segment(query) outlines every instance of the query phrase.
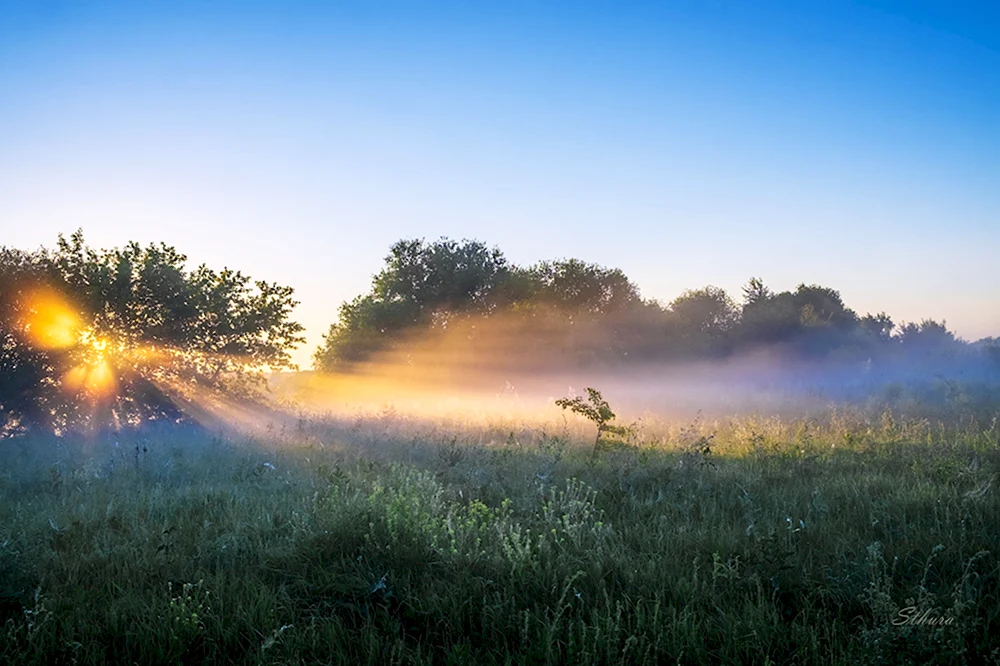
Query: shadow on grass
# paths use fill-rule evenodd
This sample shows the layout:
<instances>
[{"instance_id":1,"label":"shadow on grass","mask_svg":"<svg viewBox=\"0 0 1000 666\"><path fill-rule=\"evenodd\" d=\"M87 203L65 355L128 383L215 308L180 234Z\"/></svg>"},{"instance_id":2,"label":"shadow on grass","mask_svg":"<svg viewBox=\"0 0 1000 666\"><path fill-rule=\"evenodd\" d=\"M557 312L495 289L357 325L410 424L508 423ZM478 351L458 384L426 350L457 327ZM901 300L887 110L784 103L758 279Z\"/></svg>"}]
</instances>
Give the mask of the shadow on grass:
<instances>
[{"instance_id":1,"label":"shadow on grass","mask_svg":"<svg viewBox=\"0 0 1000 666\"><path fill-rule=\"evenodd\" d=\"M996 427L842 413L801 420L746 418L690 424L646 423L631 443L603 446L594 460L591 435L566 423L534 428L508 423L445 425L385 414L368 418L307 421L251 438L213 436L197 429L153 428L84 442L42 437L0 442L0 657L7 663L477 663L985 663L999 659L993 640L1000 606L996 542L1000 516L994 481L1000 460Z\"/></svg>"}]
</instances>

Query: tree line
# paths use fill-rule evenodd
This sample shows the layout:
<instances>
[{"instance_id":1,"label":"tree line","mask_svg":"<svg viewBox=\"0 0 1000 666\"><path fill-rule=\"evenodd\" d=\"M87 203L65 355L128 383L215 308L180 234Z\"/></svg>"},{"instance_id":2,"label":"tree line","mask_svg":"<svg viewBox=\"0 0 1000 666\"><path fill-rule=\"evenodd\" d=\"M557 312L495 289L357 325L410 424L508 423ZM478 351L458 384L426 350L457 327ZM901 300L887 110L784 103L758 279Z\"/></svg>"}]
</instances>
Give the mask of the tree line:
<instances>
[{"instance_id":1,"label":"tree line","mask_svg":"<svg viewBox=\"0 0 1000 666\"><path fill-rule=\"evenodd\" d=\"M517 354L544 363L575 367L722 358L764 347L807 360L837 358L879 363L889 361L951 362L955 359L1000 368L1000 341L990 338L971 345L957 338L943 323L931 320L898 325L885 313L859 315L845 305L836 289L803 283L793 291L773 291L757 278L748 280L738 302L723 290L712 286L686 291L668 304L644 298L622 271L574 259L544 261L525 267L514 265L498 250L476 240L403 240L393 244L369 291L343 304L313 358L318 371L347 371L379 354L405 348L415 334L428 335L460 330L462 340L485 343L480 349L493 350L497 331L507 331ZM179 400L195 388L252 396L265 370L294 369L289 352L304 341L301 326L291 318L296 302L290 287L253 279L238 271L187 266L187 257L165 243L98 250L88 247L80 230L67 238L60 235L55 248L29 251L0 246L0 437L35 429L57 432L85 424L134 424L153 419L180 419Z\"/></svg>"},{"instance_id":2,"label":"tree line","mask_svg":"<svg viewBox=\"0 0 1000 666\"><path fill-rule=\"evenodd\" d=\"M971 345L957 338L943 323L931 319L899 325L885 312L860 315L845 305L837 289L801 283L794 291L773 291L759 278L749 278L738 301L714 285L686 291L668 304L645 298L622 271L574 259L545 261L524 268L510 263L501 251L474 240L455 241L444 238L437 241L403 240L393 245L369 291L340 306L338 321L330 327L313 359L318 370L339 371L406 342L408 332L444 330L458 321L478 321L483 335L488 335L490 323L518 319L527 325L518 330L530 331L533 326L561 333L544 338L555 347L549 350L562 362L609 364L722 358L758 349L777 349L791 358L824 359L949 361L959 357L989 362L1000 360L996 339L987 339Z\"/></svg>"}]
</instances>

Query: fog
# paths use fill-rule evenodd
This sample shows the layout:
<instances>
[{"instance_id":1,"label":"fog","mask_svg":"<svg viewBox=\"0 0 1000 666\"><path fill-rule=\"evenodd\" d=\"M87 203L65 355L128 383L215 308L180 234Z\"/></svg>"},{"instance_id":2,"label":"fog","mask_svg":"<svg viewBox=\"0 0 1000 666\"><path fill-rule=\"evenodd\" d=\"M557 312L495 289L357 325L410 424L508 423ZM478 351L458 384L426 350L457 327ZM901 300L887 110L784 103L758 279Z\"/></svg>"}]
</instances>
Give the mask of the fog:
<instances>
[{"instance_id":1,"label":"fog","mask_svg":"<svg viewBox=\"0 0 1000 666\"><path fill-rule=\"evenodd\" d=\"M985 382L996 377L975 355L934 355L885 358L803 359L787 347L771 346L720 359L695 361L656 361L624 357L612 363L596 354L580 353L581 349L611 349L620 340L619 333L587 322L569 324L555 317L493 317L487 320L470 318L451 322L439 330L406 336L392 349L378 354L339 373L288 373L271 376L270 386L275 397L313 414L349 414L389 410L428 417L551 419L561 413L554 400L584 394L587 387L599 389L620 418L632 418L649 415L670 419L749 414L793 416L838 405L873 403L895 397L905 390L923 389L924 398L931 396L926 389L951 382Z\"/></svg>"}]
</instances>

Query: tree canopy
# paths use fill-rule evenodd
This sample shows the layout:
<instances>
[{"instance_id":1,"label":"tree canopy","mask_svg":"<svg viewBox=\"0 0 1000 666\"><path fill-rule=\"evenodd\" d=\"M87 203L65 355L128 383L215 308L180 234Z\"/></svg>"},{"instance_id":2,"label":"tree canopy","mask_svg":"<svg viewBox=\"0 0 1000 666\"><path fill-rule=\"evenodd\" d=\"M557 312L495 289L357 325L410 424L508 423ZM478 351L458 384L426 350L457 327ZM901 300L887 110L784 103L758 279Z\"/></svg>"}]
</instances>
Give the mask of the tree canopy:
<instances>
[{"instance_id":1,"label":"tree canopy","mask_svg":"<svg viewBox=\"0 0 1000 666\"><path fill-rule=\"evenodd\" d=\"M317 367L326 370L342 368L367 358L374 352L390 350L409 332L447 328L450 322L477 317L516 316L552 333L552 327L573 325L581 337L593 337L582 331L593 328L593 322L621 316L642 306L638 290L620 270L606 268L574 259L543 262L524 268L511 265L499 249L489 248L477 241L464 240L459 242L443 238L437 241L403 240L393 245L385 259L385 267L373 278L371 291L339 306L339 320L331 326L314 358Z\"/></svg>"},{"instance_id":2,"label":"tree canopy","mask_svg":"<svg viewBox=\"0 0 1000 666\"><path fill-rule=\"evenodd\" d=\"M67 238L60 236L56 248L30 252L0 247L0 360L3 376L0 392L0 422L5 431L30 428L63 429L74 425L132 422L156 418L179 418L175 396L192 386L245 391L249 380L263 369L291 367L289 351L303 340L301 326L289 318L295 303L291 288L261 281L232 270L215 271L203 265L188 270L185 255L164 244L142 247L135 243L109 250L96 250L87 246L80 230Z\"/></svg>"},{"instance_id":3,"label":"tree canopy","mask_svg":"<svg viewBox=\"0 0 1000 666\"><path fill-rule=\"evenodd\" d=\"M338 370L399 344L407 333L446 328L450 322L479 318L486 330L503 316L509 330L545 332L534 337L521 333L520 347L539 356L588 362L608 362L718 358L760 348L776 348L793 357L803 359L842 358L890 360L908 358L915 354L942 356L965 348L943 324L932 320L898 325L884 312L860 316L846 305L838 291L826 286L802 283L794 291L774 291L756 276L743 287L742 303L737 303L722 289L712 286L685 291L666 307L642 298L638 289L622 271L574 259L543 261L526 268L509 263L501 252L476 241L440 241L406 240L393 244L384 269L375 277L370 291L341 306L339 319L331 327L314 357L318 370ZM991 345L980 354L991 363L995 353ZM509 326L512 317L527 322L529 326Z\"/></svg>"}]
</instances>

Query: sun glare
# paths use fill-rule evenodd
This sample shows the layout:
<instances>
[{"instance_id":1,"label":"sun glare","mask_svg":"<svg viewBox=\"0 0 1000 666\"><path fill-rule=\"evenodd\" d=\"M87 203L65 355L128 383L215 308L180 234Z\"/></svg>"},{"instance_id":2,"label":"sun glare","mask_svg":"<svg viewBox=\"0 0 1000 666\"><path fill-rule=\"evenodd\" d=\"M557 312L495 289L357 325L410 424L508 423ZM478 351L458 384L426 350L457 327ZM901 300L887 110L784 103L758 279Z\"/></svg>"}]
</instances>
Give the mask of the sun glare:
<instances>
[{"instance_id":1,"label":"sun glare","mask_svg":"<svg viewBox=\"0 0 1000 666\"><path fill-rule=\"evenodd\" d=\"M63 376L63 387L67 390L74 392L84 391L96 397L103 397L116 393L117 385L113 368L105 359L92 364L82 364L75 366Z\"/></svg>"},{"instance_id":2,"label":"sun glare","mask_svg":"<svg viewBox=\"0 0 1000 666\"><path fill-rule=\"evenodd\" d=\"M54 290L47 288L39 288L29 293L25 300L26 311L24 326L31 343L38 348L50 350L71 348L79 343L81 332L81 323L78 315L63 296Z\"/></svg>"},{"instance_id":3,"label":"sun glare","mask_svg":"<svg viewBox=\"0 0 1000 666\"><path fill-rule=\"evenodd\" d=\"M79 343L83 356L82 361L67 373L64 379L64 386L69 390L84 391L93 396L100 398L112 395L117 392L117 383L113 367L109 359L110 349L107 339L95 336L92 330L84 330L79 337Z\"/></svg>"},{"instance_id":4,"label":"sun glare","mask_svg":"<svg viewBox=\"0 0 1000 666\"><path fill-rule=\"evenodd\" d=\"M119 395L121 368L166 368L176 361L177 351L170 348L151 345L133 345L115 337L105 337L86 323L80 312L69 299L56 289L46 286L39 286L25 292L18 304L20 326L26 340L35 349L51 352L57 361L64 364L60 379L61 390L69 394L75 394L97 404ZM160 388L179 394L184 392L185 385L179 383L174 385L163 384ZM162 373L154 372L147 374L147 378L160 384L163 380Z\"/></svg>"},{"instance_id":5,"label":"sun glare","mask_svg":"<svg viewBox=\"0 0 1000 666\"><path fill-rule=\"evenodd\" d=\"M22 305L24 330L30 343L38 349L72 352L74 357L80 353L80 360L62 376L63 389L74 392L84 392L96 398L104 398L117 392L117 383L113 366L109 359L110 349L107 339L96 336L93 331L85 327L79 315L64 296L55 290L47 287L40 287L27 293Z\"/></svg>"}]
</instances>

